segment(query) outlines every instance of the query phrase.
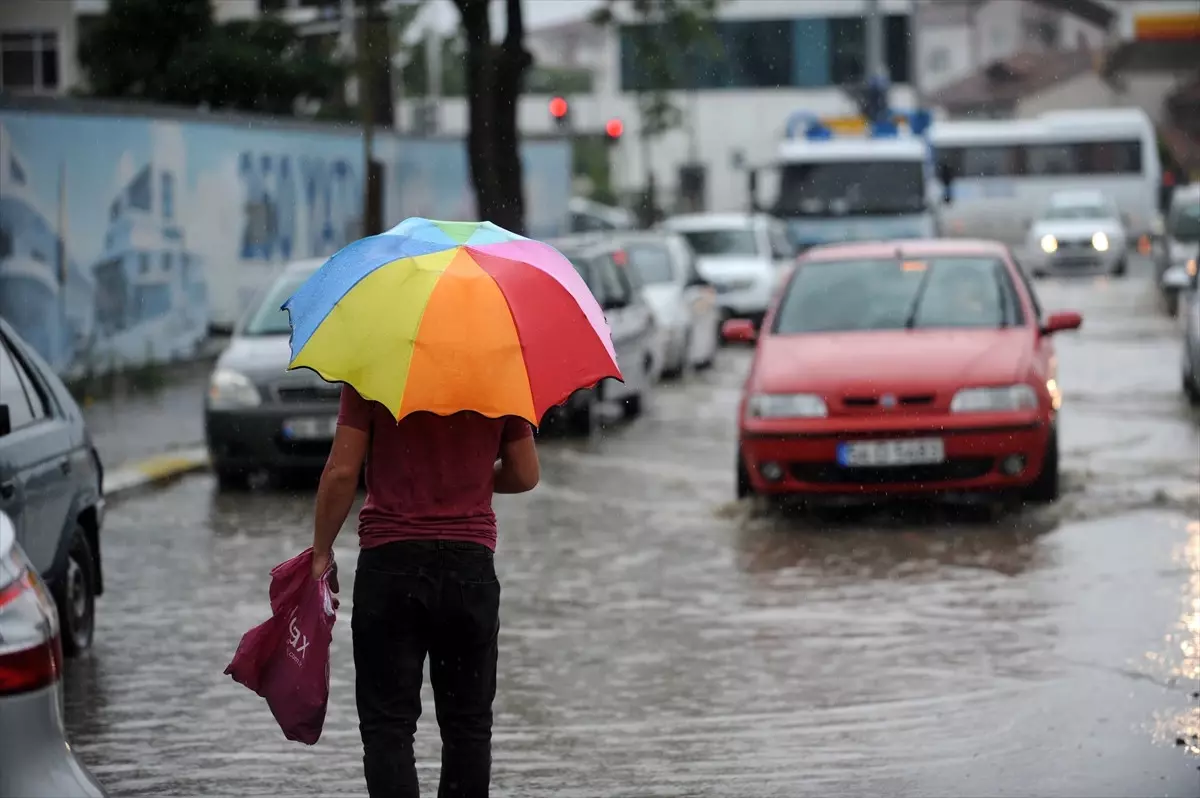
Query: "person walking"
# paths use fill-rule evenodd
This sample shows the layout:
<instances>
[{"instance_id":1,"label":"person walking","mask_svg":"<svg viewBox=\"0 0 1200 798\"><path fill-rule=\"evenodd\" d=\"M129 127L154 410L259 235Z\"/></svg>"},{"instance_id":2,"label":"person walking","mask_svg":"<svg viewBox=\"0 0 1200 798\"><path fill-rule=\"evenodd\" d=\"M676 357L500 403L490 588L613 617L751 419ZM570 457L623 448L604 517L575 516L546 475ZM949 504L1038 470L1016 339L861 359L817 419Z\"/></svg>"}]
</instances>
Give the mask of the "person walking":
<instances>
[{"instance_id":1,"label":"person walking","mask_svg":"<svg viewBox=\"0 0 1200 798\"><path fill-rule=\"evenodd\" d=\"M365 463L367 497L358 517L360 551L353 590L352 633L356 691L366 784L370 798L414 798L420 794L413 748L426 655L430 660L430 674L443 746L439 798L483 798L490 792L492 705L496 693L500 587L493 562L498 528L492 506L493 493L524 493L536 487L541 472L530 423L515 416L492 418L468 410L444 416L421 411L397 420L385 406L362 397L351 385L343 385L334 442L317 490L312 569L316 580L333 564L332 546L352 507Z\"/></svg>"}]
</instances>

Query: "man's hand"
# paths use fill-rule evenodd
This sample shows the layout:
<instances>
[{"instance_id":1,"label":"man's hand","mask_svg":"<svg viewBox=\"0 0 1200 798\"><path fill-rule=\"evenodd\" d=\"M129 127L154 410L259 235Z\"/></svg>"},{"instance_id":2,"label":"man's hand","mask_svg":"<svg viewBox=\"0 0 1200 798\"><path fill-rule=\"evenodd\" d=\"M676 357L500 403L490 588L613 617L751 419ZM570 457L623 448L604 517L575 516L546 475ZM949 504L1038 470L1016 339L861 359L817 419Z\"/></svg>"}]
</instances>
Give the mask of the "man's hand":
<instances>
[{"instance_id":1,"label":"man's hand","mask_svg":"<svg viewBox=\"0 0 1200 798\"><path fill-rule=\"evenodd\" d=\"M320 552L314 549L312 556L311 576L314 581L319 581L325 574L332 564L332 551Z\"/></svg>"}]
</instances>

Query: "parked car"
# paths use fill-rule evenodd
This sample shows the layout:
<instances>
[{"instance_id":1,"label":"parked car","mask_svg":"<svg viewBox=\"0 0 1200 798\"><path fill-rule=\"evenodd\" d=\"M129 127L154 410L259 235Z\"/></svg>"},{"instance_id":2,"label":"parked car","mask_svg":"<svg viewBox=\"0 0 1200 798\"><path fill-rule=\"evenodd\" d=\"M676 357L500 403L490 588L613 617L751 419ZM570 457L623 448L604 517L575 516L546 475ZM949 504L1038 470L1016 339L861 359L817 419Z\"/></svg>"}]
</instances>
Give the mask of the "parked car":
<instances>
[{"instance_id":1,"label":"parked car","mask_svg":"<svg viewBox=\"0 0 1200 798\"><path fill-rule=\"evenodd\" d=\"M695 214L672 217L663 223L663 229L682 234L697 257L697 268L701 275L716 287L719 304L724 318L748 318L757 322L761 320L785 270L794 260L796 252L783 222L765 214Z\"/></svg>"},{"instance_id":2,"label":"parked car","mask_svg":"<svg viewBox=\"0 0 1200 798\"><path fill-rule=\"evenodd\" d=\"M332 445L340 396L340 385L328 383L308 369L286 371L290 358L290 326L288 314L279 308L324 261L317 259L288 264L235 327L230 343L219 357L211 375L204 409L206 442L212 466L221 488L243 488L253 473L273 475L322 469Z\"/></svg>"},{"instance_id":3,"label":"parked car","mask_svg":"<svg viewBox=\"0 0 1200 798\"><path fill-rule=\"evenodd\" d=\"M19 796L23 798L104 798L107 794L72 752L65 739L60 680L63 673L61 628L55 599L18 542L18 529L8 515L0 511L0 796Z\"/></svg>"},{"instance_id":4,"label":"parked car","mask_svg":"<svg viewBox=\"0 0 1200 798\"><path fill-rule=\"evenodd\" d=\"M1038 276L1055 272L1069 273L1085 270L1100 271L1117 276L1126 275L1129 250L1129 236L1117 206L1104 194L1098 191L1075 191L1057 192L1051 195L1048 205L1032 223L1028 232L1027 251L1033 273Z\"/></svg>"},{"instance_id":5,"label":"parked car","mask_svg":"<svg viewBox=\"0 0 1200 798\"><path fill-rule=\"evenodd\" d=\"M1035 291L1005 246L961 239L819 246L801 257L760 330L744 319L727 321L724 332L731 340L758 341L740 404L736 470L738 495L818 497L832 495L963 493L1013 494L1032 501L1054 501L1059 495L1058 415L1062 397L1057 381L1054 334L1081 326L1080 314L1068 311L1044 316Z\"/></svg>"},{"instance_id":6,"label":"parked car","mask_svg":"<svg viewBox=\"0 0 1200 798\"><path fill-rule=\"evenodd\" d=\"M596 405L602 401L614 401L619 403L626 418L634 418L642 412L646 396L654 379L654 347L657 334L652 314L636 278L618 263L620 249L609 241L582 242L577 248L560 242L560 251L569 259L590 289L605 314L611 333L618 364L625 381L605 380L593 388L578 391L570 397L561 410L569 429L578 434L590 434L596 417Z\"/></svg>"},{"instance_id":7,"label":"parked car","mask_svg":"<svg viewBox=\"0 0 1200 798\"><path fill-rule=\"evenodd\" d=\"M1181 361L1181 381L1183 391L1192 404L1200 407L1200 237L1192 246L1192 256L1178 266L1174 266L1163 275L1164 290L1169 290L1175 298L1184 315L1184 343ZM1186 251L1181 246L1175 250L1177 255L1186 255Z\"/></svg>"},{"instance_id":8,"label":"parked car","mask_svg":"<svg viewBox=\"0 0 1200 798\"><path fill-rule=\"evenodd\" d=\"M91 647L95 626L96 600L104 591L100 534L104 516L103 469L78 405L50 366L0 318L0 510L10 516L18 543L49 587L60 614L63 651L71 657ZM0 651L5 639L0 634Z\"/></svg>"},{"instance_id":9,"label":"parked car","mask_svg":"<svg viewBox=\"0 0 1200 798\"><path fill-rule=\"evenodd\" d=\"M720 343L719 331L721 319L715 289L697 270L694 253L681 235L664 231L616 234L611 240L622 249L627 266L640 280L658 332L657 352L658 372L670 376L678 375L689 367L706 368L713 363Z\"/></svg>"},{"instance_id":10,"label":"parked car","mask_svg":"<svg viewBox=\"0 0 1200 798\"><path fill-rule=\"evenodd\" d=\"M636 217L626 209L602 204L582 197L573 197L568 202L568 210L570 218L570 232L575 233L584 233L596 231L631 230L637 228Z\"/></svg>"},{"instance_id":11,"label":"parked car","mask_svg":"<svg viewBox=\"0 0 1200 798\"><path fill-rule=\"evenodd\" d=\"M1189 282L1188 269L1196 263L1197 249L1200 245L1200 184L1195 183L1175 188L1173 193L1165 224L1163 252L1163 272L1160 276L1160 285L1168 314L1176 315L1181 287L1186 288Z\"/></svg>"}]
</instances>

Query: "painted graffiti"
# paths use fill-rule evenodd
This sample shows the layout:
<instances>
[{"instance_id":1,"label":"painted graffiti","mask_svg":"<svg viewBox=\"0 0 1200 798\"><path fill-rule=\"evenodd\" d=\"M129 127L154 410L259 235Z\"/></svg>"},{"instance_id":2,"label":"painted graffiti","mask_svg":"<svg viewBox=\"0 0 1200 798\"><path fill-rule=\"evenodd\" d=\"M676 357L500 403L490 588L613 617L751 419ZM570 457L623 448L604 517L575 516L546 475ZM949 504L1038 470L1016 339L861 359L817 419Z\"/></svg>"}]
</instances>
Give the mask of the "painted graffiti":
<instances>
[{"instance_id":1,"label":"painted graffiti","mask_svg":"<svg viewBox=\"0 0 1200 798\"><path fill-rule=\"evenodd\" d=\"M361 202L361 184L355 169L347 160L304 156L294 159L290 156L246 151L239 156L239 174L247 198L241 238L241 258L245 260L289 260L298 254L313 257L331 254L357 235Z\"/></svg>"}]
</instances>

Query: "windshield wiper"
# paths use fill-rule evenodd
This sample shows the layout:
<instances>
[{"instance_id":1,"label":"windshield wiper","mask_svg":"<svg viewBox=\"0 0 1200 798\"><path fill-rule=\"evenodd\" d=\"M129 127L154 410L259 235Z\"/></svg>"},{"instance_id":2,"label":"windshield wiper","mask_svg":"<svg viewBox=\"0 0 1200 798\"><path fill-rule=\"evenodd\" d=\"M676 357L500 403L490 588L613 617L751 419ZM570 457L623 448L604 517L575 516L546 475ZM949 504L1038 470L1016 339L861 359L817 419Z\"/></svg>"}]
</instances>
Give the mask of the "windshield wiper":
<instances>
[{"instance_id":1,"label":"windshield wiper","mask_svg":"<svg viewBox=\"0 0 1200 798\"><path fill-rule=\"evenodd\" d=\"M917 288L913 299L908 311L905 322L905 329L911 330L915 327L917 314L933 268L932 264L927 264Z\"/></svg>"}]
</instances>

